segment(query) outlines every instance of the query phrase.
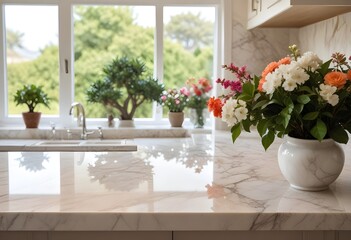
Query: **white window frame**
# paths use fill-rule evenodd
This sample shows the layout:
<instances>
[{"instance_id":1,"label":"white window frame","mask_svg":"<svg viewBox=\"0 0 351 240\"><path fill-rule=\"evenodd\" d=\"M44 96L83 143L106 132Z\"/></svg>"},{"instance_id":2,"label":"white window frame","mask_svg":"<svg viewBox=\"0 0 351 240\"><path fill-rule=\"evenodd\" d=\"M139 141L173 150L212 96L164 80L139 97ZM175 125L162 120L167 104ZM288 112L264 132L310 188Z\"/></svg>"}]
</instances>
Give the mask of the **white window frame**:
<instances>
[{"instance_id":1,"label":"white window frame","mask_svg":"<svg viewBox=\"0 0 351 240\"><path fill-rule=\"evenodd\" d=\"M59 116L42 115L41 126L50 126L50 121L55 122L57 126L65 127L71 125L71 117L68 115L71 104L74 100L74 64L73 23L72 9L74 5L82 4L107 5L155 6L156 18L155 28L154 77L158 79L163 79L163 7L174 6L187 6L191 7L202 6L208 6L215 7L216 13L215 35L214 50L213 79L220 77L224 77L224 72L221 67L225 63L231 62L231 27L232 11L231 0L0 0L0 95L0 127L14 126L24 126L21 115L11 116L7 115L7 106L6 55L4 13L4 5L54 5L58 6L59 26L59 59L60 63L59 76ZM153 125L157 126L169 124L165 119L162 119L162 107L157 107L155 102L153 109L153 118L148 119L136 118L135 121L141 125ZM87 117L88 125L102 125L107 119L92 119ZM68 60L68 74L65 73L65 60Z\"/></svg>"}]
</instances>

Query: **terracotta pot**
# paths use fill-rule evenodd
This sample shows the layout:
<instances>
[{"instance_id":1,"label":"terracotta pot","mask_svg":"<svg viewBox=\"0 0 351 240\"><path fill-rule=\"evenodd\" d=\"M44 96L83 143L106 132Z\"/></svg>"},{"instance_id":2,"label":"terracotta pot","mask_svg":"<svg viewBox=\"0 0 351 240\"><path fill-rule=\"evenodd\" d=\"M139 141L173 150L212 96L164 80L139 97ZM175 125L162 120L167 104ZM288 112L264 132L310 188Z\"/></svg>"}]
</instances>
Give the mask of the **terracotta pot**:
<instances>
[{"instance_id":1,"label":"terracotta pot","mask_svg":"<svg viewBox=\"0 0 351 240\"><path fill-rule=\"evenodd\" d=\"M182 126L184 119L184 113L182 112L169 112L168 116L169 118L170 123L172 127L182 127Z\"/></svg>"},{"instance_id":2,"label":"terracotta pot","mask_svg":"<svg viewBox=\"0 0 351 240\"><path fill-rule=\"evenodd\" d=\"M24 122L26 126L26 128L38 128L38 127L40 120L41 116L41 112L23 112L22 115Z\"/></svg>"}]
</instances>

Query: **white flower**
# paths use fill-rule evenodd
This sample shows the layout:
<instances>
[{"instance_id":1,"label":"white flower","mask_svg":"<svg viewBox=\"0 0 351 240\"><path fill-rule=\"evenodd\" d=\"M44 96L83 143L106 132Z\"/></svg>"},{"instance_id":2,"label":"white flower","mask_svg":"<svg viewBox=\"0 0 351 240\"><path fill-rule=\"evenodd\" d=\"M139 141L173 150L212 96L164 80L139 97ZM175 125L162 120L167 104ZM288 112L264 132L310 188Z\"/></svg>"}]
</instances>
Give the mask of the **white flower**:
<instances>
[{"instance_id":1,"label":"white flower","mask_svg":"<svg viewBox=\"0 0 351 240\"><path fill-rule=\"evenodd\" d=\"M330 104L333 106L337 105L339 101L339 96L335 94L334 94L337 90L338 89L334 86L327 85L323 84L319 84L321 85L319 86L321 91L319 92L320 96Z\"/></svg>"},{"instance_id":2,"label":"white flower","mask_svg":"<svg viewBox=\"0 0 351 240\"><path fill-rule=\"evenodd\" d=\"M303 54L304 55L300 57L297 62L300 67L306 70L308 70L315 71L322 63L322 61L315 53L311 52L307 52Z\"/></svg>"},{"instance_id":3,"label":"white flower","mask_svg":"<svg viewBox=\"0 0 351 240\"><path fill-rule=\"evenodd\" d=\"M298 65L296 61L292 61L289 65L281 65L280 70L282 73L285 80L292 81L299 85L300 85L304 83L309 79L309 75Z\"/></svg>"},{"instance_id":4,"label":"white flower","mask_svg":"<svg viewBox=\"0 0 351 240\"><path fill-rule=\"evenodd\" d=\"M266 79L265 77L266 81L262 86L263 90L268 94L272 94L275 90L277 88L280 86L281 86L282 80L282 76L281 72L277 69L271 73L267 74Z\"/></svg>"},{"instance_id":5,"label":"white flower","mask_svg":"<svg viewBox=\"0 0 351 240\"><path fill-rule=\"evenodd\" d=\"M246 102L241 100L232 99L228 99L225 103L222 108L222 120L227 123L229 127L231 127L235 125L241 121L246 119L247 117L248 110L246 107Z\"/></svg>"},{"instance_id":6,"label":"white flower","mask_svg":"<svg viewBox=\"0 0 351 240\"><path fill-rule=\"evenodd\" d=\"M236 118L237 118L238 122L239 122L246 119L247 117L248 109L245 107L240 107L236 109L235 109L234 113Z\"/></svg>"},{"instance_id":7,"label":"white flower","mask_svg":"<svg viewBox=\"0 0 351 240\"><path fill-rule=\"evenodd\" d=\"M335 94L333 94L333 96L332 94L328 100L328 103L332 105L333 106L337 105L339 101L339 96Z\"/></svg>"},{"instance_id":8,"label":"white flower","mask_svg":"<svg viewBox=\"0 0 351 240\"><path fill-rule=\"evenodd\" d=\"M222 108L222 120L227 123L229 127L235 126L234 125L238 122L235 116L234 112L236 105L237 105L236 100L232 99L228 99L225 103Z\"/></svg>"},{"instance_id":9,"label":"white flower","mask_svg":"<svg viewBox=\"0 0 351 240\"><path fill-rule=\"evenodd\" d=\"M309 78L310 77L303 69L299 68L295 69L295 70L291 72L291 77L297 84L301 85L305 83Z\"/></svg>"},{"instance_id":10,"label":"white flower","mask_svg":"<svg viewBox=\"0 0 351 240\"><path fill-rule=\"evenodd\" d=\"M242 100L238 100L238 104L244 107L246 107L246 102Z\"/></svg>"},{"instance_id":11,"label":"white flower","mask_svg":"<svg viewBox=\"0 0 351 240\"><path fill-rule=\"evenodd\" d=\"M295 81L290 78L290 79L285 80L282 86L283 87L285 91L293 91L297 86L297 85L296 81Z\"/></svg>"}]
</instances>

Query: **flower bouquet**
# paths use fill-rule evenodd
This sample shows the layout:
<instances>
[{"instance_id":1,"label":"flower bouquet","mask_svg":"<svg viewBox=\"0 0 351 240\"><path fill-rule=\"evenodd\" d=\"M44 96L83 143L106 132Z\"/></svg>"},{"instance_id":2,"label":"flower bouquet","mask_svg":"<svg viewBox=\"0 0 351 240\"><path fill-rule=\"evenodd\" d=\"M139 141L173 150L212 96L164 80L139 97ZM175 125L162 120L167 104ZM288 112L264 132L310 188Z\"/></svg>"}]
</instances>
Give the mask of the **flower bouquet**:
<instances>
[{"instance_id":1,"label":"flower bouquet","mask_svg":"<svg viewBox=\"0 0 351 240\"><path fill-rule=\"evenodd\" d=\"M195 127L200 128L204 126L205 122L205 118L203 114L203 110L207 107L207 103L209 99L210 98L209 93L212 89L212 87L209 80L204 78L201 78L196 81L195 78L191 78L187 80L186 85L188 86L189 92L189 99L187 107L191 109L194 113L193 116L190 117L195 126Z\"/></svg>"},{"instance_id":2,"label":"flower bouquet","mask_svg":"<svg viewBox=\"0 0 351 240\"><path fill-rule=\"evenodd\" d=\"M189 91L184 87L179 90L177 89L171 89L162 92L159 103L163 106L167 107L168 108L170 112L182 112L187 105L188 101Z\"/></svg>"},{"instance_id":3,"label":"flower bouquet","mask_svg":"<svg viewBox=\"0 0 351 240\"><path fill-rule=\"evenodd\" d=\"M167 91L163 91L163 92L160 97L159 103L163 106L166 106L169 110L169 120L171 124L172 127L181 127L184 120L184 115L183 111L184 109L187 105L188 101L189 91L184 87L179 90L175 89L170 89Z\"/></svg>"},{"instance_id":4,"label":"flower bouquet","mask_svg":"<svg viewBox=\"0 0 351 240\"><path fill-rule=\"evenodd\" d=\"M223 87L224 94L216 98L212 96L208 103L208 108L215 116L220 118L231 127L232 138L233 142L237 139L243 129L249 133L251 126L255 126L262 140L262 145L266 149L272 144L276 136L281 137L288 135L295 138L304 139L316 139L320 141L330 138L340 143L348 143L348 132L351 132L351 75L350 64L343 53L334 53L329 61L323 63L315 53L307 52L301 56L297 47L294 45L289 47L291 55L280 60L269 64L263 71L261 76L251 76L244 67L239 68L232 64L223 66L223 68L232 72L236 80L217 79L217 83Z\"/></svg>"}]
</instances>

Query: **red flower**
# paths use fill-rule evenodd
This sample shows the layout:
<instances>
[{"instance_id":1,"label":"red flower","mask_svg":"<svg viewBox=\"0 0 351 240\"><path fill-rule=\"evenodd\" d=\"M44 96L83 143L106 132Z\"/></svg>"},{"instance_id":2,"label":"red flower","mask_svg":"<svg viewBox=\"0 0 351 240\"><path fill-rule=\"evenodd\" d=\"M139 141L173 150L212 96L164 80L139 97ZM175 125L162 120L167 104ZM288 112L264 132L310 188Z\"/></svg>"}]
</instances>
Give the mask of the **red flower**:
<instances>
[{"instance_id":1,"label":"red flower","mask_svg":"<svg viewBox=\"0 0 351 240\"><path fill-rule=\"evenodd\" d=\"M221 99L213 97L211 97L208 102L208 110L213 113L214 116L217 117L221 118L222 116L222 107L223 105Z\"/></svg>"}]
</instances>

